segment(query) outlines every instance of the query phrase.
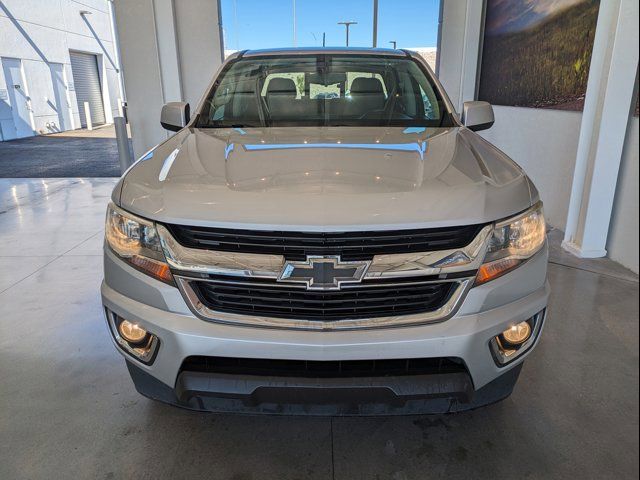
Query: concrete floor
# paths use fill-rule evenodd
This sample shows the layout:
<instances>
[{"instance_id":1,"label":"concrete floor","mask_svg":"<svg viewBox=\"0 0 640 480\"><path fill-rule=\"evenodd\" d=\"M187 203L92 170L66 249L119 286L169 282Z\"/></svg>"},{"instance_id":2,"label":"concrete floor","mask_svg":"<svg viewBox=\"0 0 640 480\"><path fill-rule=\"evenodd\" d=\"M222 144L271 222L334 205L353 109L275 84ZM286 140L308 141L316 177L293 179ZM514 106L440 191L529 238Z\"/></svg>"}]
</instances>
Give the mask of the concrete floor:
<instances>
[{"instance_id":1,"label":"concrete floor","mask_svg":"<svg viewBox=\"0 0 640 480\"><path fill-rule=\"evenodd\" d=\"M484 478L638 478L638 277L608 261L578 263L555 248L549 272L553 290L548 321L541 343L526 364L513 396L499 404L465 414L376 418L298 418L204 414L185 411L149 401L136 393L121 358L110 342L99 302L103 213L114 181L103 179L4 180L0 180L0 478L218 478L239 480L313 478L367 479Z\"/></svg>"},{"instance_id":2,"label":"concrete floor","mask_svg":"<svg viewBox=\"0 0 640 480\"><path fill-rule=\"evenodd\" d=\"M21 178L25 177L38 178L66 177L77 176L106 177L120 177L120 169L114 125L105 125L91 131L85 130L73 130L55 134L42 135L15 140L0 142L0 178ZM131 153L133 159L133 151L130 145Z\"/></svg>"}]
</instances>

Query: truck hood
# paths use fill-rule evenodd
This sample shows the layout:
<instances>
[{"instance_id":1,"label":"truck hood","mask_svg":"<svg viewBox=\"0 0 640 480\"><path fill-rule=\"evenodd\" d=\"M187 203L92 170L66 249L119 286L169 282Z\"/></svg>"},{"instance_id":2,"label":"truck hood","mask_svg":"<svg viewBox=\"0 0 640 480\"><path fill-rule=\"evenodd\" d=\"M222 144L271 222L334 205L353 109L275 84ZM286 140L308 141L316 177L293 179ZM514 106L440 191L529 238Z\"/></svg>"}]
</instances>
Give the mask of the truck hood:
<instances>
[{"instance_id":1,"label":"truck hood","mask_svg":"<svg viewBox=\"0 0 640 480\"><path fill-rule=\"evenodd\" d=\"M421 228L482 223L503 218L528 208L533 201L530 183L520 168L503 153L466 128L419 128L290 127L258 129L185 129L140 159L129 171L123 180L119 203L121 207L138 215L161 222L233 228L318 231L341 231Z\"/></svg>"}]
</instances>

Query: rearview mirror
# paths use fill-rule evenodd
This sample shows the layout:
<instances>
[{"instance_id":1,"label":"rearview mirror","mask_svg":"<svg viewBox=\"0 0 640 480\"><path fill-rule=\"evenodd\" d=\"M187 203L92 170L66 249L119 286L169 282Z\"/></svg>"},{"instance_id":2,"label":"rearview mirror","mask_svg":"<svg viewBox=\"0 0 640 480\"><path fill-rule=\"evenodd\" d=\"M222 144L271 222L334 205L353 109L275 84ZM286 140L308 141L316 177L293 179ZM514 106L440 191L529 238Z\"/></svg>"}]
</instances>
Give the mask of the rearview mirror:
<instances>
[{"instance_id":1,"label":"rearview mirror","mask_svg":"<svg viewBox=\"0 0 640 480\"><path fill-rule=\"evenodd\" d=\"M160 121L163 128L172 131L178 131L186 126L190 118L190 107L188 103L184 102L171 102L164 105L161 112L161 117Z\"/></svg>"},{"instance_id":2,"label":"rearview mirror","mask_svg":"<svg viewBox=\"0 0 640 480\"><path fill-rule=\"evenodd\" d=\"M463 103L463 108L462 123L468 128L473 131L485 130L491 128L495 121L493 109L490 103L483 101L468 101Z\"/></svg>"}]
</instances>

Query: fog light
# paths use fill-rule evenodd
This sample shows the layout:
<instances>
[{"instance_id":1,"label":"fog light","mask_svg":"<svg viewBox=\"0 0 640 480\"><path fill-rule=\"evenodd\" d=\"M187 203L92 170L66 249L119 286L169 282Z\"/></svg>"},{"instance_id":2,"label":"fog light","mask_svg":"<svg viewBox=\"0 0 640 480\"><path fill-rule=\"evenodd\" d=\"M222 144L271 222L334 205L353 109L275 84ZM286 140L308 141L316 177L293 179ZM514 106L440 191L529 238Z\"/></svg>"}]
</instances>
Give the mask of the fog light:
<instances>
[{"instance_id":1,"label":"fog light","mask_svg":"<svg viewBox=\"0 0 640 480\"><path fill-rule=\"evenodd\" d=\"M137 324L130 322L127 320L123 320L118 326L118 331L122 338L128 342L132 344L138 344L142 343L146 339L148 332L143 328Z\"/></svg>"},{"instance_id":2,"label":"fog light","mask_svg":"<svg viewBox=\"0 0 640 480\"><path fill-rule=\"evenodd\" d=\"M156 335L142 327L137 323L129 321L106 309L107 321L113 337L117 345L125 352L148 366L153 363L158 352L160 341Z\"/></svg>"},{"instance_id":3,"label":"fog light","mask_svg":"<svg viewBox=\"0 0 640 480\"><path fill-rule=\"evenodd\" d=\"M508 329L503 332L502 335L507 342L512 345L520 345L526 341L530 337L531 333L531 327L527 321L517 324L512 326Z\"/></svg>"},{"instance_id":4,"label":"fog light","mask_svg":"<svg viewBox=\"0 0 640 480\"><path fill-rule=\"evenodd\" d=\"M489 345L492 355L499 368L512 362L531 349L540 333L545 316L546 310L542 310L532 317L527 320L511 326L499 334L491 338Z\"/></svg>"}]
</instances>

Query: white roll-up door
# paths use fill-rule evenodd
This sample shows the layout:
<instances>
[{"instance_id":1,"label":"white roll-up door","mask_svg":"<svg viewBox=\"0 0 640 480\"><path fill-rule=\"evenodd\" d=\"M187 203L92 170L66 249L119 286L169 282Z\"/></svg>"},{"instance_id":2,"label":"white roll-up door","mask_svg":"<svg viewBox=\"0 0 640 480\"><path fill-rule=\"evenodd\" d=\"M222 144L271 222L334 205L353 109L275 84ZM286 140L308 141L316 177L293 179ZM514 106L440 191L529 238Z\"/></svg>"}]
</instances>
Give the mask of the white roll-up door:
<instances>
[{"instance_id":1,"label":"white roll-up door","mask_svg":"<svg viewBox=\"0 0 640 480\"><path fill-rule=\"evenodd\" d=\"M72 72L80 117L81 124L84 128L87 124L85 115L84 102L88 102L90 107L91 117L93 125L98 125L106 123L98 65L96 55L74 52L70 52Z\"/></svg>"}]
</instances>

